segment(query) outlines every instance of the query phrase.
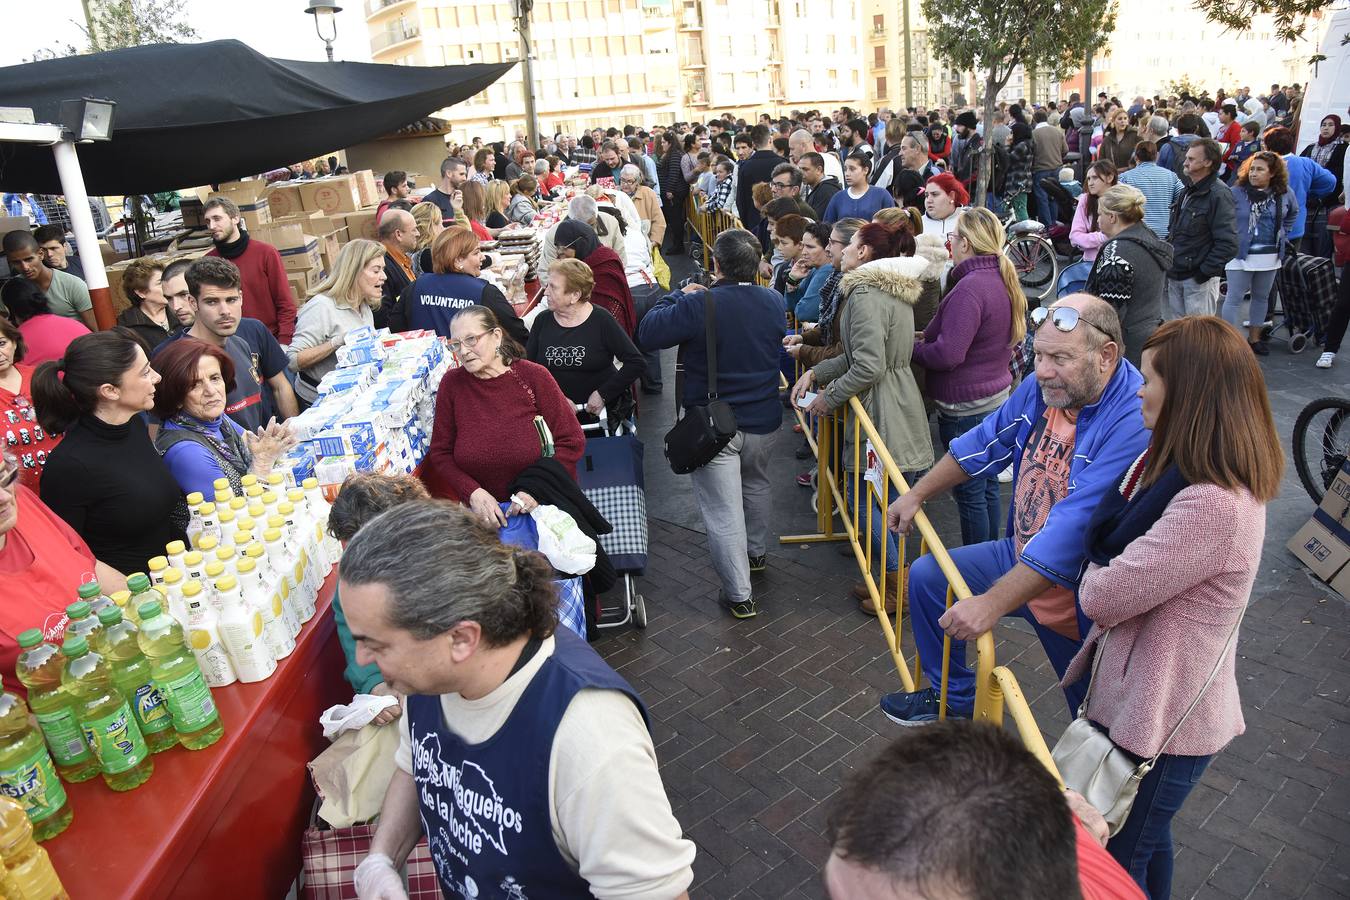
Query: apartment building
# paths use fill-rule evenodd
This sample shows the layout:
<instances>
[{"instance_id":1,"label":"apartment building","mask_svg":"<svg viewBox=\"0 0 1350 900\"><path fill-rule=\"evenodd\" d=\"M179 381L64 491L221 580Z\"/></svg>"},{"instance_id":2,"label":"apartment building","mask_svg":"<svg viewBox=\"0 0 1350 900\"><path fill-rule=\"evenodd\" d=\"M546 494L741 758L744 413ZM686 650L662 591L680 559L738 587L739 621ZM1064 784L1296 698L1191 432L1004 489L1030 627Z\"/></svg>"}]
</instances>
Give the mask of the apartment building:
<instances>
[{"instance_id":1,"label":"apartment building","mask_svg":"<svg viewBox=\"0 0 1350 900\"><path fill-rule=\"evenodd\" d=\"M622 122L653 123L678 119L681 96L674 17L668 3L639 0L535 0L532 18L535 93L541 131L548 134ZM434 66L519 60L520 43L507 0L364 0L373 62ZM481 93L439 115L451 121L450 141L465 141L477 135L487 141L509 140L525 129L523 71L519 65Z\"/></svg>"}]
</instances>

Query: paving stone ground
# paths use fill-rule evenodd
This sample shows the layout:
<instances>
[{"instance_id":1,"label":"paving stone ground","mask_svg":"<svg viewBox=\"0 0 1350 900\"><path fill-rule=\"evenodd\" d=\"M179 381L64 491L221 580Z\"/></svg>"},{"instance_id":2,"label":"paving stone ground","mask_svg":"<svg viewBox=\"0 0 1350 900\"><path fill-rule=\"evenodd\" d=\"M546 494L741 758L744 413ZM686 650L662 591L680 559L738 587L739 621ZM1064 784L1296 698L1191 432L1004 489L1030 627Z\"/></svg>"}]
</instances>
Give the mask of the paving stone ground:
<instances>
[{"instance_id":1,"label":"paving stone ground","mask_svg":"<svg viewBox=\"0 0 1350 900\"><path fill-rule=\"evenodd\" d=\"M820 868L828 853L824 832L827 805L847 774L886 745L895 729L876 709L878 696L901 686L875 620L861 614L846 596L858 570L829 543L773 546L767 572L754 581L760 616L736 622L716 606L717 583L688 481L668 473L659 439L672 420L673 355L666 353L666 393L645 403L640 435L645 443L652 553L640 583L651 621L645 632L626 628L607 633L596 647L641 693L651 710L661 771L677 817L697 847L694 897L822 898ZM1350 614L1346 600L1315 581L1283 547L1313 509L1290 466L1281 496L1269 508L1263 563L1239 641L1238 675L1248 729L1212 763L1173 825L1177 854L1174 898L1313 898L1350 896ZM1068 722L1067 709L1035 636L1018 622L997 629L997 659L1014 670L1048 742L1053 743ZM1330 372L1313 369L1311 351L1293 356L1278 344L1263 364L1282 440L1287 444L1297 411L1312 398L1348 392L1350 360ZM781 535L815 531L808 492L792 482L804 465L792 457L800 442L784 421L774 460L776 526ZM930 504L930 513L945 541L960 543L954 507L947 499Z\"/></svg>"}]
</instances>

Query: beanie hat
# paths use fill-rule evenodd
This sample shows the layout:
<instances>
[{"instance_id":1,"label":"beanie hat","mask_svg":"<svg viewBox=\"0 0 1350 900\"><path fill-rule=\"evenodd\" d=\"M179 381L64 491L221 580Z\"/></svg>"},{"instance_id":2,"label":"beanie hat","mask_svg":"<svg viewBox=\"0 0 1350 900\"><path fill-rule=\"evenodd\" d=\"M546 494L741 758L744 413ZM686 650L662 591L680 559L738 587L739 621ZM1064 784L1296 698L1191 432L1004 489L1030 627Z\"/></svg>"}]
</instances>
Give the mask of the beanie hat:
<instances>
[{"instance_id":1,"label":"beanie hat","mask_svg":"<svg viewBox=\"0 0 1350 900\"><path fill-rule=\"evenodd\" d=\"M966 110L958 115L955 120L955 124L971 130L977 129L977 118L974 112L970 110Z\"/></svg>"}]
</instances>

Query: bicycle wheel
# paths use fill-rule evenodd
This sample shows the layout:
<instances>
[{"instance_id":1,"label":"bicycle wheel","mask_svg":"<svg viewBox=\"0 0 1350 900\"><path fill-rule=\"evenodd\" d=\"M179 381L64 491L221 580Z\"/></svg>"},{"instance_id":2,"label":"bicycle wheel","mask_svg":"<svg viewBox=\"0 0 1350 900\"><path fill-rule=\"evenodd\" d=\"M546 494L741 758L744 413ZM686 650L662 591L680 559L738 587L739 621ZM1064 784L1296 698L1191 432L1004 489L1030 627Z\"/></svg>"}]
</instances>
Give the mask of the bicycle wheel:
<instances>
[{"instance_id":1,"label":"bicycle wheel","mask_svg":"<svg viewBox=\"0 0 1350 900\"><path fill-rule=\"evenodd\" d=\"M1018 278L1029 300L1041 300L1054 289L1057 266L1056 254L1051 243L1040 237L1032 235L1024 235L1015 238L1007 244L1005 252L1017 272Z\"/></svg>"},{"instance_id":2,"label":"bicycle wheel","mask_svg":"<svg viewBox=\"0 0 1350 900\"><path fill-rule=\"evenodd\" d=\"M1300 413L1293 428L1293 449L1295 466L1302 484L1315 502L1319 504L1350 451L1350 400L1336 397L1326 397L1310 402Z\"/></svg>"}]
</instances>

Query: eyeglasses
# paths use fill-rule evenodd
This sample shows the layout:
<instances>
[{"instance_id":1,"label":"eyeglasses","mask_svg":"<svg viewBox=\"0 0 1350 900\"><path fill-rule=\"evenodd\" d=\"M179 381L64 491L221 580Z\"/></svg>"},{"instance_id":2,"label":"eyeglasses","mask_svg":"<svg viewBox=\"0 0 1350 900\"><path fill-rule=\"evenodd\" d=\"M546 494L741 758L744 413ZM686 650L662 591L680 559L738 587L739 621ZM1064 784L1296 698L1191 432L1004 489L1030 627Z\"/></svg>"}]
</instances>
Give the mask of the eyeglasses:
<instances>
[{"instance_id":1,"label":"eyeglasses","mask_svg":"<svg viewBox=\"0 0 1350 900\"><path fill-rule=\"evenodd\" d=\"M836 246L836 245L841 247L846 246L847 242L837 239L831 238L828 243L831 246Z\"/></svg>"},{"instance_id":2,"label":"eyeglasses","mask_svg":"<svg viewBox=\"0 0 1350 900\"><path fill-rule=\"evenodd\" d=\"M1064 333L1072 333L1079 323L1083 322L1094 328L1111 340L1116 340L1113 336L1081 315L1076 308L1061 306L1051 308L1039 307L1030 313L1030 318L1035 329L1039 329L1045 322L1048 317L1056 329Z\"/></svg>"},{"instance_id":3,"label":"eyeglasses","mask_svg":"<svg viewBox=\"0 0 1350 900\"><path fill-rule=\"evenodd\" d=\"M458 355L463 347L471 350L475 347L479 340L492 332L488 331L474 335L467 335L460 341L450 341L447 346L452 352Z\"/></svg>"},{"instance_id":4,"label":"eyeglasses","mask_svg":"<svg viewBox=\"0 0 1350 900\"><path fill-rule=\"evenodd\" d=\"M787 189L793 186L790 182L788 183L781 182L771 181L771 188L776 188Z\"/></svg>"}]
</instances>

